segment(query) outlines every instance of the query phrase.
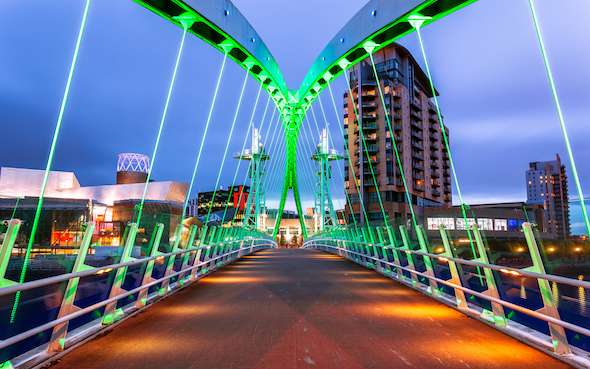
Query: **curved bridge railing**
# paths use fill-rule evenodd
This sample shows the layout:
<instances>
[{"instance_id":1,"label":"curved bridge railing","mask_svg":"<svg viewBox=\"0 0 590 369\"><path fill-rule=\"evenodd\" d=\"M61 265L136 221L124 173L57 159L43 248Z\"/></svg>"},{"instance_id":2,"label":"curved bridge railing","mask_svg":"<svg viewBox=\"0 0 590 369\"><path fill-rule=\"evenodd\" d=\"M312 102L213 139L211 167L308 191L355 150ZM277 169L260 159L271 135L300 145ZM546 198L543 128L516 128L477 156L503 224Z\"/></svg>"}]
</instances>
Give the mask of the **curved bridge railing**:
<instances>
[{"instance_id":1,"label":"curved bridge railing","mask_svg":"<svg viewBox=\"0 0 590 369\"><path fill-rule=\"evenodd\" d=\"M203 228L196 242L198 227L193 225L182 248L179 241L173 243L171 252L160 252L160 241L164 228L162 222L156 225L150 244L149 254L142 258L132 258L133 241L127 242L116 264L94 267L87 264L86 259L95 224L89 221L71 273L20 283L4 278L8 263L21 221L12 219L0 252L0 313L3 327L0 354L0 368L12 368L17 356L27 352L27 358L22 358L27 364L43 362L70 345L109 326L120 319L242 257L259 250L278 247L276 241L265 233L241 228ZM22 296L17 315L27 316L8 325L9 307L17 294ZM132 223L126 240L136 240L131 235L137 231L137 225ZM42 353L31 357L30 352L36 348Z\"/></svg>"},{"instance_id":2,"label":"curved bridge railing","mask_svg":"<svg viewBox=\"0 0 590 369\"><path fill-rule=\"evenodd\" d=\"M543 260L536 239L534 224L524 223L523 228L533 265L522 269L490 263L490 252L477 225L472 228L475 239L477 258L470 260L459 258L457 249L451 241L448 231L444 227L440 228L441 244L431 245L422 226L416 228L417 243L412 243L405 225L399 227L400 243L392 226L360 229L340 229L319 233L304 242L303 248L312 248L335 254L378 272L426 294L470 316L482 319L508 334L527 340L585 367L589 366L588 354L590 342L590 320L586 316L590 307L585 300L585 294L590 288L590 282L546 274ZM557 291L567 289L575 291L580 298L571 297Z\"/></svg>"}]
</instances>

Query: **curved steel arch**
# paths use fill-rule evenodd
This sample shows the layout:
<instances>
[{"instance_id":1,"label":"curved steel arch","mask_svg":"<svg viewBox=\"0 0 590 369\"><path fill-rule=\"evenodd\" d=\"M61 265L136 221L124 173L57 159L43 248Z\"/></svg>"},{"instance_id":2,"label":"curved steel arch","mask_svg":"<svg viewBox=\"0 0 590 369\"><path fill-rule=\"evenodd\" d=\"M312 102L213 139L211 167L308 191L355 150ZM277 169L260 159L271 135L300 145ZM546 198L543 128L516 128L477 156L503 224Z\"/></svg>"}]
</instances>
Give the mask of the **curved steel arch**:
<instances>
[{"instance_id":1,"label":"curved steel arch","mask_svg":"<svg viewBox=\"0 0 590 369\"><path fill-rule=\"evenodd\" d=\"M287 156L285 178L273 236L277 235L288 190L293 189L298 214L303 215L298 188L296 170L296 149L300 125L307 110L325 87L336 77L345 71L348 67L365 58L368 54L364 47L365 43L369 41L377 45L376 51L414 30L408 22L408 16L417 14L432 18L424 22L424 26L478 0L371 0L340 30L319 55L304 78L298 90L288 90L281 72L271 53L255 30L230 0L133 0L182 28L180 22L174 18L188 12L196 17L197 21L187 30L224 53L245 69L251 66L250 72L272 98L281 115L286 139ZM307 237L304 217L300 217L303 237Z\"/></svg>"}]
</instances>

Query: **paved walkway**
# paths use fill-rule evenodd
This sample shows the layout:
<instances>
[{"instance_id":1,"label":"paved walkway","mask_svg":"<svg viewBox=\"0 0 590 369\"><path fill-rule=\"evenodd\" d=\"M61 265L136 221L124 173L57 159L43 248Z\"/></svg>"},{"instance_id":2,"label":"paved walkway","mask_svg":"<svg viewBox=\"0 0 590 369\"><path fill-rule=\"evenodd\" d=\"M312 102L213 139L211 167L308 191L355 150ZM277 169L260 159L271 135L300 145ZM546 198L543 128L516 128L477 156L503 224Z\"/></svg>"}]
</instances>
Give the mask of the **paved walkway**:
<instances>
[{"instance_id":1,"label":"paved walkway","mask_svg":"<svg viewBox=\"0 0 590 369\"><path fill-rule=\"evenodd\" d=\"M442 304L394 281L341 258L315 250L280 249L262 251L246 257L177 292L138 315L120 324L109 333L86 344L63 357L56 369L112 368L123 369L166 368L174 369L237 368L532 368L564 368L568 366Z\"/></svg>"}]
</instances>

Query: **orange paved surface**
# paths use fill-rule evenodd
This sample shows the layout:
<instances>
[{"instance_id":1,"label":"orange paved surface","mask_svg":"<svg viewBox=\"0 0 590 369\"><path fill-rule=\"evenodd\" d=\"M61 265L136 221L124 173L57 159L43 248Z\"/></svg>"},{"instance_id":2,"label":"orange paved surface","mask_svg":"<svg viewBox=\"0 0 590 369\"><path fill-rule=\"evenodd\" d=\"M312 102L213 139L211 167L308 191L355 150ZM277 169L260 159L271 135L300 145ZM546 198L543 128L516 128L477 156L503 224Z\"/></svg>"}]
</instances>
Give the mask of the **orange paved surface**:
<instances>
[{"instance_id":1,"label":"orange paved surface","mask_svg":"<svg viewBox=\"0 0 590 369\"><path fill-rule=\"evenodd\" d=\"M262 251L246 257L179 291L114 328L109 334L96 339L65 355L56 368L107 368L128 369L159 368L183 369L188 368L517 368L564 368L568 366L436 301L375 272L333 255L314 250L281 249Z\"/></svg>"}]
</instances>

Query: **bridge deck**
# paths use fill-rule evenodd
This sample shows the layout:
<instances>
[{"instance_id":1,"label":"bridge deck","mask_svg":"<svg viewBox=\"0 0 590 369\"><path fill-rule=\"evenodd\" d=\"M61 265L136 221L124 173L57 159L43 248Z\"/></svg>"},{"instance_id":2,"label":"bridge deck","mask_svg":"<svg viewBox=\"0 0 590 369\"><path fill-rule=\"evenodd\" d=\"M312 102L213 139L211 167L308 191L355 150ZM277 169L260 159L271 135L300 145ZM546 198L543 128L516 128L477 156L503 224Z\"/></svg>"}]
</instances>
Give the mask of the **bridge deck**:
<instances>
[{"instance_id":1,"label":"bridge deck","mask_svg":"<svg viewBox=\"0 0 590 369\"><path fill-rule=\"evenodd\" d=\"M92 341L64 356L56 368L116 368L120 369L145 368L296 368L307 367L330 368L443 368L564 368L569 366L390 279L341 258L315 250L280 249L259 252L236 262L161 301L141 314L122 323L108 334Z\"/></svg>"}]
</instances>

